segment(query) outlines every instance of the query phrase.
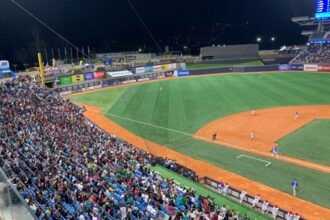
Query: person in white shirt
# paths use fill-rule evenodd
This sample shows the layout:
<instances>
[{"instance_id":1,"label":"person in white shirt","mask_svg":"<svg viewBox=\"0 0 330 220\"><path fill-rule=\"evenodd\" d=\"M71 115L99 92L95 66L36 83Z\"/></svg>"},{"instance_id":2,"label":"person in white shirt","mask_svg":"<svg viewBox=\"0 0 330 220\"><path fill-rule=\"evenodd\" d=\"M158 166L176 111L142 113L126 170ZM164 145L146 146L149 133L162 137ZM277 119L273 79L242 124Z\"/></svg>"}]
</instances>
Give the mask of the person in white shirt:
<instances>
[{"instance_id":1,"label":"person in white shirt","mask_svg":"<svg viewBox=\"0 0 330 220\"><path fill-rule=\"evenodd\" d=\"M301 217L300 217L298 213L295 213L293 217L293 220L300 220Z\"/></svg>"},{"instance_id":2,"label":"person in white shirt","mask_svg":"<svg viewBox=\"0 0 330 220\"><path fill-rule=\"evenodd\" d=\"M225 195L226 196L228 192L229 184L227 183L225 183L223 189L223 195Z\"/></svg>"},{"instance_id":3,"label":"person in white shirt","mask_svg":"<svg viewBox=\"0 0 330 220\"><path fill-rule=\"evenodd\" d=\"M292 212L288 212L285 217L286 220L293 220L293 213Z\"/></svg>"},{"instance_id":4,"label":"person in white shirt","mask_svg":"<svg viewBox=\"0 0 330 220\"><path fill-rule=\"evenodd\" d=\"M247 193L245 190L243 190L240 195L240 203L242 203Z\"/></svg>"},{"instance_id":5,"label":"person in white shirt","mask_svg":"<svg viewBox=\"0 0 330 220\"><path fill-rule=\"evenodd\" d=\"M278 214L279 209L275 204L272 209L272 216L275 220Z\"/></svg>"},{"instance_id":6,"label":"person in white shirt","mask_svg":"<svg viewBox=\"0 0 330 220\"><path fill-rule=\"evenodd\" d=\"M266 199L263 203L262 208L262 213L267 213L268 212L268 208L269 204L267 200Z\"/></svg>"},{"instance_id":7,"label":"person in white shirt","mask_svg":"<svg viewBox=\"0 0 330 220\"><path fill-rule=\"evenodd\" d=\"M257 197L256 195L252 203L252 207L255 208L256 208L257 204L259 203L260 197L258 194Z\"/></svg>"},{"instance_id":8,"label":"person in white shirt","mask_svg":"<svg viewBox=\"0 0 330 220\"><path fill-rule=\"evenodd\" d=\"M127 208L125 206L121 206L123 207L120 207L121 217L122 220L125 220L127 217Z\"/></svg>"}]
</instances>

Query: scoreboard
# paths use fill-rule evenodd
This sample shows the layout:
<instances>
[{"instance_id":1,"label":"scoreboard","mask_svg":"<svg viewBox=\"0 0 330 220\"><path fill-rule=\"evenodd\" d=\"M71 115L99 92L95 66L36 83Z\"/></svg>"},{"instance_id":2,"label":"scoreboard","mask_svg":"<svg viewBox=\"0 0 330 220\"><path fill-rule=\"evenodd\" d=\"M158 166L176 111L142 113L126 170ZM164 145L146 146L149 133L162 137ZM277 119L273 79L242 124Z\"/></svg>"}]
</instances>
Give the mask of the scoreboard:
<instances>
[{"instance_id":1,"label":"scoreboard","mask_svg":"<svg viewBox=\"0 0 330 220\"><path fill-rule=\"evenodd\" d=\"M330 20L330 0L316 0L316 11L315 16L316 20Z\"/></svg>"}]
</instances>

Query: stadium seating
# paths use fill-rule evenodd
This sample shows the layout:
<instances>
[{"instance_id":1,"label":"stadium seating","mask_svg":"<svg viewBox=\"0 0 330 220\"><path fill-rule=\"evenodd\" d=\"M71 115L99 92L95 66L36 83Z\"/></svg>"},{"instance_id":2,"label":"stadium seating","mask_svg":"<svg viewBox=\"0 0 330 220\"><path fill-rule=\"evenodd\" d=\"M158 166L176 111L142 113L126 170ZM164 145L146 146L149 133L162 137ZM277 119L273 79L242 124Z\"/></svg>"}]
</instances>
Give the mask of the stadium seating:
<instances>
[{"instance_id":1,"label":"stadium seating","mask_svg":"<svg viewBox=\"0 0 330 220\"><path fill-rule=\"evenodd\" d=\"M29 78L22 77L0 86L0 165L13 184L39 219L84 219L88 220L101 219L154 219L159 218L168 219L171 215L177 219L193 219L199 216L206 216L210 219L227 219L231 217L238 220L238 213L216 206L212 199L199 196L192 190L180 187L170 180L165 179L146 168L154 158L150 155L100 130L86 119L82 114L84 109L64 100L59 94L43 88ZM167 160L163 163L170 168L184 170L174 163ZM188 170L183 172L188 177L194 177L194 173ZM249 219L245 217L240 219Z\"/></svg>"},{"instance_id":2,"label":"stadium seating","mask_svg":"<svg viewBox=\"0 0 330 220\"><path fill-rule=\"evenodd\" d=\"M294 59L291 63L295 63L314 64L323 64L330 63L330 44L315 44L311 45L302 53Z\"/></svg>"}]
</instances>

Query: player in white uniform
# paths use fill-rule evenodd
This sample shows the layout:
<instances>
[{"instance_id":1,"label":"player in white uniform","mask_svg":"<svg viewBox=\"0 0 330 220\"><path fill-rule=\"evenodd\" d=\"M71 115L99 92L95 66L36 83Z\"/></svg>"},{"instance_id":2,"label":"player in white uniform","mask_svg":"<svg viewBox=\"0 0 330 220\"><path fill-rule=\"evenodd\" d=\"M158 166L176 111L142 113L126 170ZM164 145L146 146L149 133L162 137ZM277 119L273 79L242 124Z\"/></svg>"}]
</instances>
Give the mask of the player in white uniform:
<instances>
[{"instance_id":1,"label":"player in white uniform","mask_svg":"<svg viewBox=\"0 0 330 220\"><path fill-rule=\"evenodd\" d=\"M293 213L292 212L288 212L285 216L285 219L288 220L293 220Z\"/></svg>"},{"instance_id":2,"label":"player in white uniform","mask_svg":"<svg viewBox=\"0 0 330 220\"><path fill-rule=\"evenodd\" d=\"M294 179L291 184L293 191L293 195L296 196L296 192L298 188L298 181Z\"/></svg>"},{"instance_id":3,"label":"player in white uniform","mask_svg":"<svg viewBox=\"0 0 330 220\"><path fill-rule=\"evenodd\" d=\"M265 200L262 205L262 213L267 213L268 211L269 202L266 200Z\"/></svg>"},{"instance_id":4,"label":"player in white uniform","mask_svg":"<svg viewBox=\"0 0 330 220\"><path fill-rule=\"evenodd\" d=\"M293 217L293 220L300 220L301 217L300 217L298 213L295 213Z\"/></svg>"},{"instance_id":5,"label":"player in white uniform","mask_svg":"<svg viewBox=\"0 0 330 220\"><path fill-rule=\"evenodd\" d=\"M242 203L247 193L245 190L243 190L240 195L240 203Z\"/></svg>"},{"instance_id":6,"label":"player in white uniform","mask_svg":"<svg viewBox=\"0 0 330 220\"><path fill-rule=\"evenodd\" d=\"M223 192L222 190L223 195L225 195L226 196L228 192L229 184L227 183L225 183L223 187Z\"/></svg>"},{"instance_id":7,"label":"player in white uniform","mask_svg":"<svg viewBox=\"0 0 330 220\"><path fill-rule=\"evenodd\" d=\"M252 203L252 207L255 208L256 208L257 204L259 203L260 197L258 194L256 197L255 195L253 202Z\"/></svg>"},{"instance_id":8,"label":"player in white uniform","mask_svg":"<svg viewBox=\"0 0 330 220\"><path fill-rule=\"evenodd\" d=\"M299 117L299 112L297 110L294 115L295 120L297 120Z\"/></svg>"},{"instance_id":9,"label":"player in white uniform","mask_svg":"<svg viewBox=\"0 0 330 220\"><path fill-rule=\"evenodd\" d=\"M272 209L272 215L273 219L277 219L276 218L278 214L279 208L278 209L277 205L274 205Z\"/></svg>"},{"instance_id":10,"label":"player in white uniform","mask_svg":"<svg viewBox=\"0 0 330 220\"><path fill-rule=\"evenodd\" d=\"M251 131L250 134L250 139L253 140L255 139L255 135L254 131Z\"/></svg>"}]
</instances>

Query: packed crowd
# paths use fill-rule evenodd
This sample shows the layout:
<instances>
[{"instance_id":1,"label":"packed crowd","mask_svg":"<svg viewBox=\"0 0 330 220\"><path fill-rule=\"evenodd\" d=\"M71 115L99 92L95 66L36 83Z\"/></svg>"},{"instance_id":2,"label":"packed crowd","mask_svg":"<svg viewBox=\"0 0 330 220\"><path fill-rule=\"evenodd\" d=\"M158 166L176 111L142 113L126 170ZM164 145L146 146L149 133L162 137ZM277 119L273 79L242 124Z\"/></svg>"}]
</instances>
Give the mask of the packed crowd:
<instances>
[{"instance_id":1,"label":"packed crowd","mask_svg":"<svg viewBox=\"0 0 330 220\"><path fill-rule=\"evenodd\" d=\"M77 106L62 98L59 94L43 88L35 82L29 78L20 78L0 86L0 166L39 219L75 219L84 220L115 219L249 219L226 207L216 206L212 199L199 196L193 190L181 187L172 181L163 178L153 171L148 170L147 166L154 160L153 156L134 147L113 136L106 134L84 118L83 113L84 109ZM194 173L179 166L174 162L167 159L161 159L163 163L171 169L180 172L190 178L196 178Z\"/></svg>"},{"instance_id":2,"label":"packed crowd","mask_svg":"<svg viewBox=\"0 0 330 220\"><path fill-rule=\"evenodd\" d=\"M297 63L314 64L323 64L330 63L330 44L317 44L313 45L310 45L307 50L293 60L293 63Z\"/></svg>"}]
</instances>

